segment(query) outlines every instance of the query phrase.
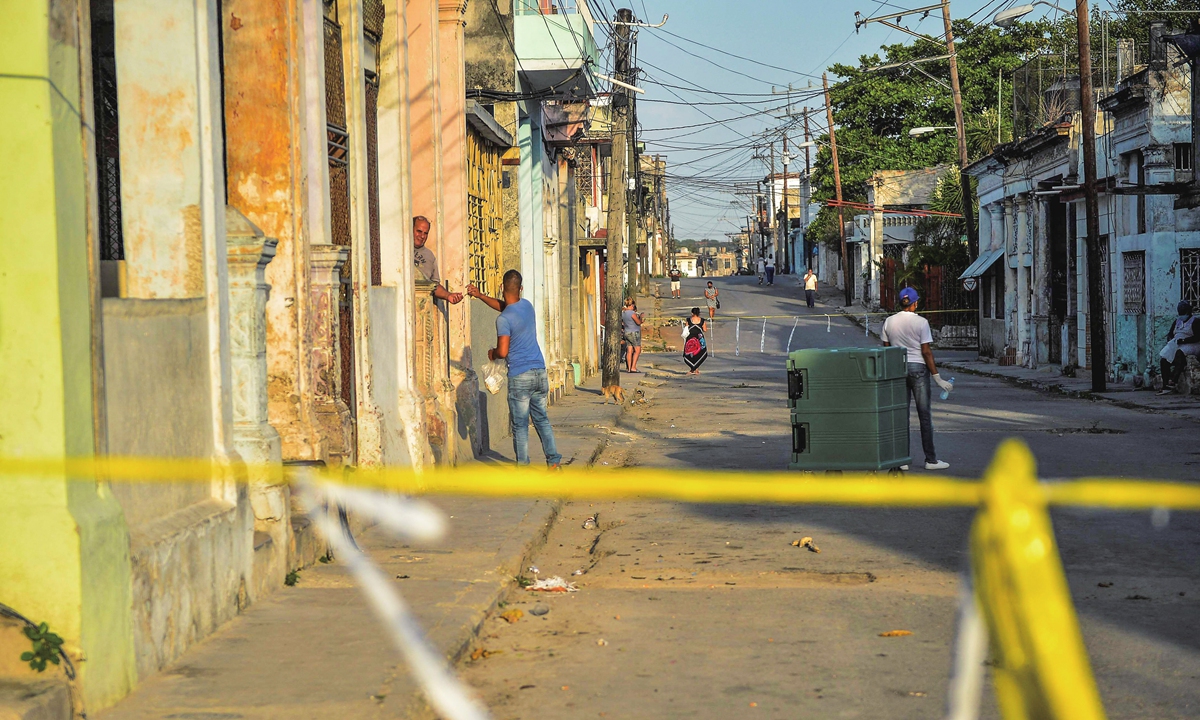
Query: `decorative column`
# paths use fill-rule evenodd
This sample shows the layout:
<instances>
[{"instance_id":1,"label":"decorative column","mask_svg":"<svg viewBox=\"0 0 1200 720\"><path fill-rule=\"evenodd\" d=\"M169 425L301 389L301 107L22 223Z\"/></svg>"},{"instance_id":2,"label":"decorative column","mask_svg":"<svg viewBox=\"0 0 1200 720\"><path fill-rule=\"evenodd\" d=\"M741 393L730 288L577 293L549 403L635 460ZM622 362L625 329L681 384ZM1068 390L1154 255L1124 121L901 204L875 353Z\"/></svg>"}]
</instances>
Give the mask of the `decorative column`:
<instances>
[{"instance_id":1,"label":"decorative column","mask_svg":"<svg viewBox=\"0 0 1200 720\"><path fill-rule=\"evenodd\" d=\"M881 279L883 256L884 232L884 222L885 216L881 207L877 205L871 216L868 259L866 270L869 276L869 292L870 296L869 305L872 309L879 309L881 305ZM877 187L876 199L882 194Z\"/></svg>"},{"instance_id":2,"label":"decorative column","mask_svg":"<svg viewBox=\"0 0 1200 720\"><path fill-rule=\"evenodd\" d=\"M224 24L226 161L228 200L267 236L277 241L276 258L266 267L265 280L274 291L266 301L267 389L269 420L281 437L282 456L290 460L324 460L324 451L314 424L311 387L309 308L306 299L310 297L305 212L323 218L322 205L313 206L305 189L305 167L296 161L306 150L301 86L303 53L299 4L285 0L223 0ZM323 126L316 129L320 132L317 170L325 165Z\"/></svg>"},{"instance_id":3,"label":"decorative column","mask_svg":"<svg viewBox=\"0 0 1200 720\"><path fill-rule=\"evenodd\" d=\"M255 519L255 530L271 538L270 560L264 577L255 576L254 598L266 588L280 586L287 572L287 560L290 543L289 489L279 466L282 460L281 438L268 421L268 380L266 307L271 285L266 282L265 269L275 256L277 241L267 236L234 207L226 207L227 250L230 296L230 347L233 384L233 444L238 453L249 466L249 496Z\"/></svg>"},{"instance_id":4,"label":"decorative column","mask_svg":"<svg viewBox=\"0 0 1200 720\"><path fill-rule=\"evenodd\" d=\"M1017 364L1027 365L1031 354L1031 341L1029 329L1030 317L1030 287L1028 266L1030 229L1029 224L1030 204L1028 195L1020 194L1016 201L1016 255L1018 262L1016 270L1017 276Z\"/></svg>"},{"instance_id":5,"label":"decorative column","mask_svg":"<svg viewBox=\"0 0 1200 720\"><path fill-rule=\"evenodd\" d=\"M341 372L339 342L339 310L340 272L349 257L349 248L331 244L312 244L310 250L312 337L313 397L314 415L321 438L327 448L331 464L354 463L354 424L350 412L341 395Z\"/></svg>"},{"instance_id":6,"label":"decorative column","mask_svg":"<svg viewBox=\"0 0 1200 720\"><path fill-rule=\"evenodd\" d=\"M990 243L990 247L992 250L1004 248L1004 202L999 202L990 203L988 207L989 213L991 234Z\"/></svg>"},{"instance_id":7,"label":"decorative column","mask_svg":"<svg viewBox=\"0 0 1200 720\"><path fill-rule=\"evenodd\" d=\"M414 347L416 388L421 399L427 426L427 441L437 464L451 464L454 460L453 433L456 422L453 388L449 379L449 359L444 316L432 294L435 284L419 277L414 283L416 293L415 314L416 318Z\"/></svg>"},{"instance_id":8,"label":"decorative column","mask_svg":"<svg viewBox=\"0 0 1200 720\"><path fill-rule=\"evenodd\" d=\"M439 266L443 278L454 292L463 292L469 280L469 258L467 232L467 165L465 58L464 36L466 0L437 0L438 31L438 75L442 173L443 219L439 259ZM446 307L449 324L450 379L455 389L455 403L458 420L456 431L456 461L470 461L481 449L478 423L479 407L479 386L473 367L471 340L471 301Z\"/></svg>"},{"instance_id":9,"label":"decorative column","mask_svg":"<svg viewBox=\"0 0 1200 720\"><path fill-rule=\"evenodd\" d=\"M1014 353L1020 351L1017 335L1018 318L1017 309L1018 288L1017 277L1020 260L1017 244L1017 223L1016 198L1008 197L1003 201L1004 213L1005 278L1005 316L1006 344Z\"/></svg>"},{"instance_id":10,"label":"decorative column","mask_svg":"<svg viewBox=\"0 0 1200 720\"><path fill-rule=\"evenodd\" d=\"M388 458L389 462L408 463L419 470L433 461L425 425L424 397L418 391L415 367L418 341L411 218L414 214L412 200L412 105L410 98L409 8L406 0L387 0L379 63L378 138L380 265L379 271L382 284L396 292L393 332L395 349L391 357L372 357L375 372L385 372L384 365L392 372L395 391L391 398L376 389L375 402L383 410L385 431L389 431L388 409L393 406L396 427L389 430L402 432L407 457Z\"/></svg>"},{"instance_id":11,"label":"decorative column","mask_svg":"<svg viewBox=\"0 0 1200 720\"><path fill-rule=\"evenodd\" d=\"M1050 362L1050 338L1049 317L1051 309L1051 290L1049 221L1050 203L1034 197L1033 203L1036 210L1034 216L1036 222L1032 240L1032 309L1031 366Z\"/></svg>"}]
</instances>

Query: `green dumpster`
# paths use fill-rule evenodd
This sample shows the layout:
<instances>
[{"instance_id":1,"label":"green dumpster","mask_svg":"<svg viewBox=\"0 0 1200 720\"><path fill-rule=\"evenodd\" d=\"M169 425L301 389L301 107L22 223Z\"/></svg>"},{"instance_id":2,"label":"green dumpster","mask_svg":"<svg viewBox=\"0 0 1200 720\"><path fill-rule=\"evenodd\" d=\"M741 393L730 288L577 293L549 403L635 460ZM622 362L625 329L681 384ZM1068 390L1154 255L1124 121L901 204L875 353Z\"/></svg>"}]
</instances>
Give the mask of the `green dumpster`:
<instances>
[{"instance_id":1,"label":"green dumpster","mask_svg":"<svg viewBox=\"0 0 1200 720\"><path fill-rule=\"evenodd\" d=\"M790 353L787 360L789 405L791 418L793 447L789 469L812 470L868 471L890 470L909 464L909 417L906 382L906 354L904 348L870 348L803 349Z\"/></svg>"}]
</instances>

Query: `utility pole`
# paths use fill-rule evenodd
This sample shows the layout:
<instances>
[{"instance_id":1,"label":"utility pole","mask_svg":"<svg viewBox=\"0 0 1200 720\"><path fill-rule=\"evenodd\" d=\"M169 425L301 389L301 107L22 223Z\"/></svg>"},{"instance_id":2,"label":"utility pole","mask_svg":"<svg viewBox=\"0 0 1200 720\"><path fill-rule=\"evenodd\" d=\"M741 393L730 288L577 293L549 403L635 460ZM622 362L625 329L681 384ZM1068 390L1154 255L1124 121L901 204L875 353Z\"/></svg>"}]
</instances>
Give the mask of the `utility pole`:
<instances>
[{"instance_id":1,"label":"utility pole","mask_svg":"<svg viewBox=\"0 0 1200 720\"><path fill-rule=\"evenodd\" d=\"M971 199L970 181L965 171L969 163L958 69L953 35L949 0L941 0L940 4L913 9L865 19L856 11L855 30L866 24L876 22L937 45L944 44L948 54L944 57L924 59L929 61L947 59L949 64L950 83L955 113L955 121L960 169L960 179L963 201L963 215L967 230L969 252L972 258L978 257L978 234L974 219L974 208ZM912 30L897 24L903 17L924 14L941 9L945 36L939 39ZM919 60L907 64L913 64L924 60ZM882 67L895 67L891 65Z\"/></svg>"},{"instance_id":2,"label":"utility pole","mask_svg":"<svg viewBox=\"0 0 1200 720\"><path fill-rule=\"evenodd\" d=\"M636 296L639 289L639 246L644 233L642 221L641 165L637 147L636 133L637 129L636 97L626 90L625 94L629 105L628 136L629 156L629 175L633 198L626 207L628 217L627 266L627 281L630 296ZM636 35L626 38L626 65L630 65L630 58L636 57ZM621 78L628 83L633 83L633 67L625 67L626 74ZM631 10L627 22L634 22L634 17Z\"/></svg>"},{"instance_id":3,"label":"utility pole","mask_svg":"<svg viewBox=\"0 0 1200 720\"><path fill-rule=\"evenodd\" d=\"M955 121L960 169L960 180L962 196L962 211L967 233L969 250L971 258L977 257L979 252L978 232L975 223L970 179L966 172L969 162L958 70L950 12L949 0L942 0L942 9L949 66L951 86L955 112Z\"/></svg>"},{"instance_id":4,"label":"utility pole","mask_svg":"<svg viewBox=\"0 0 1200 720\"><path fill-rule=\"evenodd\" d=\"M631 110L628 94L624 88L614 85L611 105L613 132L611 147L612 154L606 246L605 298L606 302L604 342L602 356L602 387L620 386L619 358L621 334L622 280L623 276L621 262L627 220L626 213L626 197L629 189L626 178L629 126ZM628 82L630 63L629 40L630 31L628 24L617 24L614 29L615 41L615 76L623 82ZM616 20L630 24L634 19L630 9L619 9Z\"/></svg>"},{"instance_id":5,"label":"utility pole","mask_svg":"<svg viewBox=\"0 0 1200 720\"><path fill-rule=\"evenodd\" d=\"M790 272L789 250L790 222L788 191L788 174L789 162L788 137L785 129L783 136L783 150L782 154L783 172L782 215L783 219L782 228L780 235L782 248L782 271L784 275Z\"/></svg>"},{"instance_id":6,"label":"utility pole","mask_svg":"<svg viewBox=\"0 0 1200 720\"><path fill-rule=\"evenodd\" d=\"M852 300L853 287L851 283L850 265L847 250L842 202L842 193L839 163L834 122L827 78L827 74L822 75L825 105L830 139L835 186L835 198L838 204L838 232L840 240L843 274L845 289L845 305L849 307Z\"/></svg>"},{"instance_id":7,"label":"utility pole","mask_svg":"<svg viewBox=\"0 0 1200 720\"><path fill-rule=\"evenodd\" d=\"M1103 284L1105 279L1100 275L1102 264L1100 241L1096 156L1095 113L1090 52L1089 5L1087 0L1077 0L1076 9L1079 52L1080 97L1084 167L1084 187L1086 218L1086 249L1089 314L1089 333L1091 349L1091 376L1093 393L1106 391L1107 378L1106 341Z\"/></svg>"},{"instance_id":8,"label":"utility pole","mask_svg":"<svg viewBox=\"0 0 1200 720\"><path fill-rule=\"evenodd\" d=\"M771 229L775 231L772 235L777 235L778 229L777 205L775 193L775 176L776 172L774 144L771 141L770 148L770 157L771 161L770 166L769 184L770 198L770 212L768 217L775 224ZM774 254L774 247L771 252Z\"/></svg>"},{"instance_id":9,"label":"utility pole","mask_svg":"<svg viewBox=\"0 0 1200 720\"><path fill-rule=\"evenodd\" d=\"M807 241L809 221L808 215L811 202L811 173L810 144L811 140L808 114L809 110L806 106L803 112L804 131L805 171L805 181L808 191L801 199L803 205L802 210L802 221L804 228L804 236ZM812 269L812 254L809 250L806 242L804 246L806 268Z\"/></svg>"}]
</instances>

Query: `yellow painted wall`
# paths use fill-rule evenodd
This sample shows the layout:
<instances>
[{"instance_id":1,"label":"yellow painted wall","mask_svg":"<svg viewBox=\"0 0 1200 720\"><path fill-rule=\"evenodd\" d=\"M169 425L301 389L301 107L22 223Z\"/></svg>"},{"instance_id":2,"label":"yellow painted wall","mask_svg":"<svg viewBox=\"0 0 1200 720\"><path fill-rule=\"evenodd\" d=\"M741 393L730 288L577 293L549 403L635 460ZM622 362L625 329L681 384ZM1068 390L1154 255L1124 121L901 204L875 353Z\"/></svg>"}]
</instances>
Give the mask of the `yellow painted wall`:
<instances>
[{"instance_id":1,"label":"yellow painted wall","mask_svg":"<svg viewBox=\"0 0 1200 720\"><path fill-rule=\"evenodd\" d=\"M0 270L0 438L0 456L40 456L87 455L93 453L91 314L87 246L87 198L80 96L79 44L76 3L67 0L0 0L0 119ZM130 619L129 537L119 506L102 483L4 479L0 495L0 600L36 621L46 621L63 636L80 669L84 700L89 711L108 705L128 692L136 680Z\"/></svg>"}]
</instances>

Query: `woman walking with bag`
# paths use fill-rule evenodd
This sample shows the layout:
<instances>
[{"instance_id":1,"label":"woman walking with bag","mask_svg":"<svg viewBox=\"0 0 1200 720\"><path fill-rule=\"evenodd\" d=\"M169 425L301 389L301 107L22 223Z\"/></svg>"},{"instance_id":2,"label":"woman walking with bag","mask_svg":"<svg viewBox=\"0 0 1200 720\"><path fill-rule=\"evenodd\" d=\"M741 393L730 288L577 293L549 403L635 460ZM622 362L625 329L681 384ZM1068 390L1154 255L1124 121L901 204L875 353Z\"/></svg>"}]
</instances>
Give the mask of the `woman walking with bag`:
<instances>
[{"instance_id":1,"label":"woman walking with bag","mask_svg":"<svg viewBox=\"0 0 1200 720\"><path fill-rule=\"evenodd\" d=\"M688 375L699 375L699 368L707 358L707 347L705 337L705 319L701 316L699 306L691 309L691 316L684 321L682 336L684 340L683 354L685 362L689 368Z\"/></svg>"},{"instance_id":2,"label":"woman walking with bag","mask_svg":"<svg viewBox=\"0 0 1200 720\"><path fill-rule=\"evenodd\" d=\"M720 308L720 303L718 298L719 292L714 286L713 281L708 281L704 294L709 313L709 320L715 319L715 311Z\"/></svg>"}]
</instances>

